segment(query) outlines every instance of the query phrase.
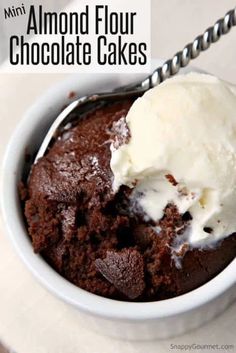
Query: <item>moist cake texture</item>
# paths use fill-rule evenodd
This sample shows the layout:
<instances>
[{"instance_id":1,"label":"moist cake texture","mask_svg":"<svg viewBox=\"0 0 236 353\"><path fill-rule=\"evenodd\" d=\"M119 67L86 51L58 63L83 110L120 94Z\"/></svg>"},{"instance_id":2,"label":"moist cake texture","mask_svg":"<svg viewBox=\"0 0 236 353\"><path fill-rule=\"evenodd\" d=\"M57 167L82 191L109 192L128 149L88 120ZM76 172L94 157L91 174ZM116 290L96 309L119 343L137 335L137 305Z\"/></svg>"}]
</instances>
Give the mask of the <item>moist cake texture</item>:
<instances>
[{"instance_id":1,"label":"moist cake texture","mask_svg":"<svg viewBox=\"0 0 236 353\"><path fill-rule=\"evenodd\" d=\"M191 248L186 244L179 249L175 245L181 237L191 221L190 213L180 215L174 205L169 204L165 209L163 218L158 222L147 220L130 198L131 190L128 186L122 186L116 194L112 189L113 175L110 168L111 153L110 148L111 141L122 144L129 138L126 127L120 125L121 118L125 117L133 101L122 101L99 109L79 121L77 125L66 130L60 135L47 153L32 169L28 185L20 184L20 191L28 230L35 252L40 253L49 264L59 273L77 286L95 294L114 299L132 301L152 301L174 297L191 290L205 283L226 267L236 254L236 238L234 234L210 248L204 249ZM123 140L117 139L117 129L123 128ZM172 176L168 175L169 180L173 182Z\"/></svg>"}]
</instances>

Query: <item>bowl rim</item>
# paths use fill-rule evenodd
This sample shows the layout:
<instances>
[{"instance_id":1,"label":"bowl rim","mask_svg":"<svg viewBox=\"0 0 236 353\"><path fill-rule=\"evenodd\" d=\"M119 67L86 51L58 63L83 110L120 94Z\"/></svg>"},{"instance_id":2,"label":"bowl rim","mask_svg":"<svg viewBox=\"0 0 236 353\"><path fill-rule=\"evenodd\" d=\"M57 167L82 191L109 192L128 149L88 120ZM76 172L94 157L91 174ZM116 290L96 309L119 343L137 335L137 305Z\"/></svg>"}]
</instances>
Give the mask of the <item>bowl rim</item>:
<instances>
[{"instance_id":1,"label":"bowl rim","mask_svg":"<svg viewBox=\"0 0 236 353\"><path fill-rule=\"evenodd\" d=\"M32 250L32 246L23 222L17 192L17 172L24 147L22 141L29 139L30 134L34 133L36 122L39 123L40 115L37 108L46 105L43 109L46 115L49 102L52 102L56 94L58 98L57 103L61 100L62 93L60 89L66 81L63 81L45 92L28 110L20 121L11 138L7 146L2 165L1 190L1 206L3 218L5 224L10 238L17 252L23 261L36 278L52 293L64 301L81 310L90 314L109 319L134 321L147 320L174 316L197 308L211 301L222 294L235 284L236 280L236 259L233 260L225 269L212 279L205 284L189 292L174 298L151 302L126 302L105 298L88 292L82 289L77 287L61 276L46 263L40 255L36 255ZM161 60L154 60L155 67ZM83 75L85 83L89 75ZM37 117L33 124L32 114ZM115 77L121 77L118 74L114 74ZM67 79L67 87L70 80L71 79Z\"/></svg>"}]
</instances>

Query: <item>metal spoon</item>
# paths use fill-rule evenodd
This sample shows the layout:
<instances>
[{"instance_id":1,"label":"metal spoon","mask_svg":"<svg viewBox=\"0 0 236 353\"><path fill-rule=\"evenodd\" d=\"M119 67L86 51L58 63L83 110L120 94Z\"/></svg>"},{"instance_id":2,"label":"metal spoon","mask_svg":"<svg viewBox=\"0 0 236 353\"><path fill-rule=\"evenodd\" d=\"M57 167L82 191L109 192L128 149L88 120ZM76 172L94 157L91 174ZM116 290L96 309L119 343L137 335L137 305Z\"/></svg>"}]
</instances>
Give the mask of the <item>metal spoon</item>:
<instances>
[{"instance_id":1,"label":"metal spoon","mask_svg":"<svg viewBox=\"0 0 236 353\"><path fill-rule=\"evenodd\" d=\"M208 28L203 34L196 37L193 42L185 46L183 50L175 54L173 58L165 62L162 66L158 68L149 76L138 84L121 87L111 92L94 94L82 97L72 103L63 110L52 124L41 145L34 161L35 164L46 152L50 144L59 131L66 128L66 125L78 119L78 111L76 115L71 114L74 110L79 108L79 113L81 114L97 107L97 104L101 104L102 102L115 101L127 98L141 96L146 91L162 82L166 79L178 73L180 69L187 66L191 60L199 56L199 54L209 48L211 44L217 42L221 36L229 32L232 27L236 25L236 7L228 12L225 16L217 21L213 26Z\"/></svg>"}]
</instances>

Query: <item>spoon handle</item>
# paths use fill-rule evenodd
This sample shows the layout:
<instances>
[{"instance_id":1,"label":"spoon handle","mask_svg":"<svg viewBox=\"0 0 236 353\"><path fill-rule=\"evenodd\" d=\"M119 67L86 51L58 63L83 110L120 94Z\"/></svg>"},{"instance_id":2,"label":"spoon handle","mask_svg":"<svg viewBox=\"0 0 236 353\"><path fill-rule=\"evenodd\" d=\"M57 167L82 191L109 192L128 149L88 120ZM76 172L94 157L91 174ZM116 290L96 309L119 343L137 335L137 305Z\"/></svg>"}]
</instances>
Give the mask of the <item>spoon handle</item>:
<instances>
[{"instance_id":1,"label":"spoon handle","mask_svg":"<svg viewBox=\"0 0 236 353\"><path fill-rule=\"evenodd\" d=\"M213 26L208 28L203 34L196 37L194 41L185 46L182 51L177 52L172 59L167 60L162 66L158 68L146 79L142 83L142 87L146 87L150 88L155 86L171 76L175 75L179 72L180 68L186 67L191 60L197 58L201 52L207 50L211 44L217 42L221 36L228 33L232 27L236 25L236 8L235 8L227 12L225 16L217 21Z\"/></svg>"}]
</instances>

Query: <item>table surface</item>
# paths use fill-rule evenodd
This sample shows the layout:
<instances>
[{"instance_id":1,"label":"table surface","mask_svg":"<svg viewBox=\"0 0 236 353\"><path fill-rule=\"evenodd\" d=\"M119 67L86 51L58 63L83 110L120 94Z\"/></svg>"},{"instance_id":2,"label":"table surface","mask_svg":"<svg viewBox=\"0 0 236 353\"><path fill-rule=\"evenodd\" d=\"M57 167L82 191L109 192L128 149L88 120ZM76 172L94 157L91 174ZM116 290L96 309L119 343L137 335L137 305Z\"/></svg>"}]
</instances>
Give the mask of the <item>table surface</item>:
<instances>
[{"instance_id":1,"label":"table surface","mask_svg":"<svg viewBox=\"0 0 236 353\"><path fill-rule=\"evenodd\" d=\"M235 327L236 303L220 316L205 326L186 335L171 339L157 342L123 342L99 336L84 329L75 314L74 310L61 302L50 294L36 282L15 254L5 232L2 222L0 224L0 340L17 353L95 353L122 352L127 353L140 352L166 352L171 351L171 344L235 344ZM216 1L212 0L152 0L152 57L168 58L190 41L231 8L235 6L235 0ZM16 124L30 104L50 86L64 79L66 75L30 75L26 77L20 74L16 75L2 75L0 79L0 122L1 126L0 137L0 158L2 158L6 144ZM199 67L236 84L236 29L196 60L194 64ZM5 353L5 349L0 346L0 353Z\"/></svg>"}]
</instances>

